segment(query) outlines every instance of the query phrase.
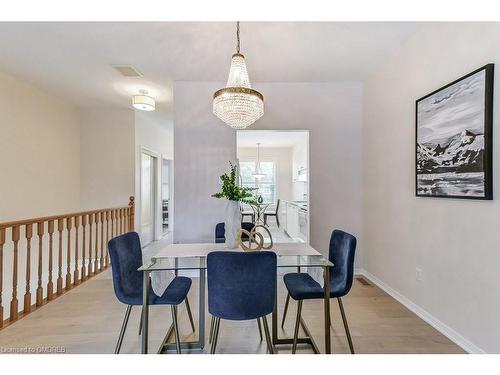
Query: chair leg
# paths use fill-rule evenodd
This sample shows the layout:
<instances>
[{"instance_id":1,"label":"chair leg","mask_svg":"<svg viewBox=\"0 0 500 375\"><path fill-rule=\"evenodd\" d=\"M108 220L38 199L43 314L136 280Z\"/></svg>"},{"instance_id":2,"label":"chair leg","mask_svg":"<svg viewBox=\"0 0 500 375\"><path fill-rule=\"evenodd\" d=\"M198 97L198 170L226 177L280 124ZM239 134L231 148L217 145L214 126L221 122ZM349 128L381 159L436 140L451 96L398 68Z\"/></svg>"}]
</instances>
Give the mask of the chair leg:
<instances>
[{"instance_id":1,"label":"chair leg","mask_svg":"<svg viewBox=\"0 0 500 375\"><path fill-rule=\"evenodd\" d=\"M348 338L348 343L350 348L351 354L355 354L353 345L349 329L345 313L343 306L343 304L340 297L338 298L337 298L343 321L344 327L346 332L347 340Z\"/></svg>"},{"instance_id":2,"label":"chair leg","mask_svg":"<svg viewBox=\"0 0 500 375\"><path fill-rule=\"evenodd\" d=\"M143 317L141 312L140 316L139 331L138 335L140 336L142 332L142 327Z\"/></svg>"},{"instance_id":3,"label":"chair leg","mask_svg":"<svg viewBox=\"0 0 500 375\"><path fill-rule=\"evenodd\" d=\"M268 226L267 225L267 216L268 215L264 214L264 225Z\"/></svg>"},{"instance_id":4,"label":"chair leg","mask_svg":"<svg viewBox=\"0 0 500 375\"><path fill-rule=\"evenodd\" d=\"M266 316L263 316L262 319L263 324L265 333L268 350L270 354L275 354L274 349L272 342L271 336L269 330L269 328Z\"/></svg>"},{"instance_id":5,"label":"chair leg","mask_svg":"<svg viewBox=\"0 0 500 375\"><path fill-rule=\"evenodd\" d=\"M215 319L215 323L213 336L211 345L211 349L210 354L215 354L216 347L219 333L220 322L220 318L216 317Z\"/></svg>"},{"instance_id":6,"label":"chair leg","mask_svg":"<svg viewBox=\"0 0 500 375\"><path fill-rule=\"evenodd\" d=\"M276 215L276 220L278 228L280 227L279 217L280 216Z\"/></svg>"},{"instance_id":7,"label":"chair leg","mask_svg":"<svg viewBox=\"0 0 500 375\"><path fill-rule=\"evenodd\" d=\"M283 328L284 326L286 316L289 304L290 298L290 294L288 293L287 295L285 304L284 309L282 321L281 327Z\"/></svg>"},{"instance_id":8,"label":"chair leg","mask_svg":"<svg viewBox=\"0 0 500 375\"><path fill-rule=\"evenodd\" d=\"M175 335L176 347L177 354L181 354L180 339L179 331L178 327L177 316L177 306L172 305L171 307L172 315L173 322Z\"/></svg>"},{"instance_id":9,"label":"chair leg","mask_svg":"<svg viewBox=\"0 0 500 375\"><path fill-rule=\"evenodd\" d=\"M260 337L260 341L262 341L263 340L262 331L261 325L260 318L257 318L258 328Z\"/></svg>"},{"instance_id":10,"label":"chair leg","mask_svg":"<svg viewBox=\"0 0 500 375\"><path fill-rule=\"evenodd\" d=\"M115 354L119 354L121 347L123 339L126 329L129 318L131 311L132 305L128 305L126 311L122 325L117 343L115 349Z\"/></svg>"},{"instance_id":11,"label":"chair leg","mask_svg":"<svg viewBox=\"0 0 500 375\"><path fill-rule=\"evenodd\" d=\"M192 315L188 299L188 298L186 295L185 302L186 306L188 315L192 329L193 332L195 332L195 326L194 324Z\"/></svg>"},{"instance_id":12,"label":"chair leg","mask_svg":"<svg viewBox=\"0 0 500 375\"><path fill-rule=\"evenodd\" d=\"M292 354L295 354L296 352L298 337L299 330L301 317L301 312L302 308L303 300L299 300L298 302L297 315L294 333L293 343L292 350Z\"/></svg>"},{"instance_id":13,"label":"chair leg","mask_svg":"<svg viewBox=\"0 0 500 375\"><path fill-rule=\"evenodd\" d=\"M215 318L213 315L211 318L210 328L209 337L209 343L211 343L213 338L213 334L215 325Z\"/></svg>"}]
</instances>

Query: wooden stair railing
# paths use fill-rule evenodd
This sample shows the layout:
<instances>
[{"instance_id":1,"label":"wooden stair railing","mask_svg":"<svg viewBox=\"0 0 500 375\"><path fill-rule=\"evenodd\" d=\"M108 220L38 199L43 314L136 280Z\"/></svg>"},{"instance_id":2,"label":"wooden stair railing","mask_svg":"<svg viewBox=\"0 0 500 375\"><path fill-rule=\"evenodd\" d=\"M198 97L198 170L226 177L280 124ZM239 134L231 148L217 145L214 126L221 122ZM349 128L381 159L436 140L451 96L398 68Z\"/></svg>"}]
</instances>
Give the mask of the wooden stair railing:
<instances>
[{"instance_id":1,"label":"wooden stair railing","mask_svg":"<svg viewBox=\"0 0 500 375\"><path fill-rule=\"evenodd\" d=\"M111 266L107 249L107 242L114 237L134 229L134 197L130 197L128 205L124 207L110 208L0 223L0 329L16 321L97 274ZM5 282L11 278L12 295L7 319L4 314L5 291L10 287ZM18 290L24 286L22 311L19 311ZM19 260L25 262L24 277L19 275L23 267L19 268ZM12 265L7 271L3 268ZM54 292L54 275L56 287ZM53 242L57 236L57 244ZM24 285L20 284L24 278Z\"/></svg>"}]
</instances>

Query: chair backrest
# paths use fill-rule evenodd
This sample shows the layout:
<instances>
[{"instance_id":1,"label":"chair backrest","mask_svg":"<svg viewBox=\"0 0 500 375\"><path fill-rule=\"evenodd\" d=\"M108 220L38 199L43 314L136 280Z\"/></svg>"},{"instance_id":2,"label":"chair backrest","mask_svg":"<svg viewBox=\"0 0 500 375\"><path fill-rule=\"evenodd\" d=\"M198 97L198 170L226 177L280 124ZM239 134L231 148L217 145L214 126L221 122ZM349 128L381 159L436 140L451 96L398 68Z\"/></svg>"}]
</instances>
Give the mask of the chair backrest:
<instances>
[{"instance_id":1,"label":"chair backrest","mask_svg":"<svg viewBox=\"0 0 500 375\"><path fill-rule=\"evenodd\" d=\"M225 224L223 223L218 223L215 228L215 243L224 243L225 241Z\"/></svg>"},{"instance_id":2,"label":"chair backrest","mask_svg":"<svg viewBox=\"0 0 500 375\"><path fill-rule=\"evenodd\" d=\"M357 240L354 236L341 230L334 230L331 236L329 248L329 259L334 265L330 272L331 274L331 284L339 286L340 294L344 295L348 293L353 283L354 265L354 261L356 245Z\"/></svg>"},{"instance_id":3,"label":"chair backrest","mask_svg":"<svg viewBox=\"0 0 500 375\"><path fill-rule=\"evenodd\" d=\"M279 212L280 199L277 199L277 201L275 213L278 214Z\"/></svg>"},{"instance_id":4,"label":"chair backrest","mask_svg":"<svg viewBox=\"0 0 500 375\"><path fill-rule=\"evenodd\" d=\"M217 251L208 254L207 259L208 291L208 306L210 314L223 319L236 320L246 320L255 319L271 313L275 305L277 272L277 258L275 253L268 251L251 252Z\"/></svg>"},{"instance_id":5,"label":"chair backrest","mask_svg":"<svg viewBox=\"0 0 500 375\"><path fill-rule=\"evenodd\" d=\"M142 253L139 235L135 232L129 232L116 237L112 239L108 242L108 248L112 266L113 285L116 296L122 303L131 304L142 296L142 285L143 275L137 270L142 264Z\"/></svg>"},{"instance_id":6,"label":"chair backrest","mask_svg":"<svg viewBox=\"0 0 500 375\"><path fill-rule=\"evenodd\" d=\"M225 241L225 224L223 223L218 223L215 228L215 243L224 243ZM253 228L255 224L248 222L242 222L241 224L241 228L250 232ZM244 240L248 239L248 234L247 236L244 232L242 235L242 239Z\"/></svg>"}]
</instances>

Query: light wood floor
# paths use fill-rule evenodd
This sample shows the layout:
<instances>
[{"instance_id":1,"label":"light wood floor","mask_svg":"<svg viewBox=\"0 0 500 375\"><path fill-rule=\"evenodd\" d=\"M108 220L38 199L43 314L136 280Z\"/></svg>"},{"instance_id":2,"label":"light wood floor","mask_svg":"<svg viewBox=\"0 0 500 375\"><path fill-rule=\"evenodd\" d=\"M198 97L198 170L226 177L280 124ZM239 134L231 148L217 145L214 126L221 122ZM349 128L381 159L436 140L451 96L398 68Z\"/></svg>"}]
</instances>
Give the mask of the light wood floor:
<instances>
[{"instance_id":1,"label":"light wood floor","mask_svg":"<svg viewBox=\"0 0 500 375\"><path fill-rule=\"evenodd\" d=\"M23 319L0 331L0 348L22 347L63 346L67 353L113 353L126 306L119 303L114 296L110 269L95 278L86 282ZM373 285L366 286L355 280L352 290L344 300L356 353L463 353L463 350L377 287ZM217 349L218 353L266 353L265 342L260 341L256 321L236 322L222 321ZM150 352L156 351L171 321L170 307L158 306L150 308ZM305 301L303 309L303 316L321 351L324 352L323 319L322 301ZM332 299L331 304L333 327L331 331L334 353L348 353L348 347L337 303ZM132 312L122 348L122 353L140 353L140 347L138 332L140 308L134 307ZM179 308L181 340L193 339L184 304ZM292 299L284 331L279 329L280 335L292 335L296 304ZM194 316L197 321L198 291L195 279L189 297ZM279 285L280 319L285 298L284 285ZM313 353L307 345L299 346L298 353ZM278 349L278 353L290 353L290 347L285 346ZM208 336L209 321L207 317L206 331Z\"/></svg>"}]
</instances>

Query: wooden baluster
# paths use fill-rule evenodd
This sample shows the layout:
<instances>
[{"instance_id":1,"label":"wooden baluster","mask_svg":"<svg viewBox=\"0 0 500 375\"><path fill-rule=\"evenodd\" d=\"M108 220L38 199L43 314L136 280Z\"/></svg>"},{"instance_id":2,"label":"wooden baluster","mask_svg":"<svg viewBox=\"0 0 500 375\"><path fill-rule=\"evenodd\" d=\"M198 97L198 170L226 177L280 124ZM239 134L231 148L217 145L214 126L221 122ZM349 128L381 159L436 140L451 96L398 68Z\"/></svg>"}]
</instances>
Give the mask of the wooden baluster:
<instances>
[{"instance_id":1,"label":"wooden baluster","mask_svg":"<svg viewBox=\"0 0 500 375\"><path fill-rule=\"evenodd\" d=\"M86 245L86 231L87 219L87 215L83 215L82 218L82 257L81 278L82 283L86 278L86 265L85 261Z\"/></svg>"},{"instance_id":2,"label":"wooden baluster","mask_svg":"<svg viewBox=\"0 0 500 375\"><path fill-rule=\"evenodd\" d=\"M13 226L12 229L12 240L14 244L13 255L13 266L12 289L13 287L12 294L12 299L10 305L10 322L17 320L18 316L18 308L17 289L18 279L17 281L18 275L18 253L19 231L19 226Z\"/></svg>"},{"instance_id":3,"label":"wooden baluster","mask_svg":"<svg viewBox=\"0 0 500 375\"><path fill-rule=\"evenodd\" d=\"M48 222L49 244L49 259L48 263L49 267L49 274L47 288L47 301L49 301L53 299L53 240L54 226L54 222L55 221L51 220Z\"/></svg>"},{"instance_id":4,"label":"wooden baluster","mask_svg":"<svg viewBox=\"0 0 500 375\"><path fill-rule=\"evenodd\" d=\"M36 306L38 307L42 305L43 301L42 275L43 269L43 242L44 226L44 222L37 222L38 248L38 286L36 292Z\"/></svg>"},{"instance_id":5,"label":"wooden baluster","mask_svg":"<svg viewBox=\"0 0 500 375\"><path fill-rule=\"evenodd\" d=\"M75 263L73 279L73 284L78 286L79 282L79 276L78 263L79 257L78 259L79 239L79 233L80 219L79 215L74 217L75 231Z\"/></svg>"},{"instance_id":6,"label":"wooden baluster","mask_svg":"<svg viewBox=\"0 0 500 375\"><path fill-rule=\"evenodd\" d=\"M99 213L95 213L95 227L96 231L95 242L95 250L94 269L94 274L97 274L99 271L99 258L98 251L99 245L98 247L99 240L98 242L99 236Z\"/></svg>"},{"instance_id":7,"label":"wooden baluster","mask_svg":"<svg viewBox=\"0 0 500 375\"><path fill-rule=\"evenodd\" d=\"M88 251L89 249L88 256L88 271L87 273L89 278L93 275L92 266L92 236L94 219L94 215L90 213L89 218L89 244Z\"/></svg>"},{"instance_id":8,"label":"wooden baluster","mask_svg":"<svg viewBox=\"0 0 500 375\"><path fill-rule=\"evenodd\" d=\"M66 284L65 289L67 290L71 289L71 263L70 265L71 257L71 237L72 221L73 223L72 217L68 217L66 220L67 226L67 246L66 267Z\"/></svg>"},{"instance_id":9,"label":"wooden baluster","mask_svg":"<svg viewBox=\"0 0 500 375\"><path fill-rule=\"evenodd\" d=\"M0 228L0 328L3 328L4 314L4 310L2 301L3 281L3 248L5 241L5 230L4 228Z\"/></svg>"},{"instance_id":10,"label":"wooden baluster","mask_svg":"<svg viewBox=\"0 0 500 375\"><path fill-rule=\"evenodd\" d=\"M116 235L117 237L120 233L119 232L120 225L119 218L119 212L117 208L115 211L116 228L115 226Z\"/></svg>"},{"instance_id":11,"label":"wooden baluster","mask_svg":"<svg viewBox=\"0 0 500 375\"><path fill-rule=\"evenodd\" d=\"M109 211L106 211L106 245L104 246L104 250L106 253L106 268L110 267L109 266L109 262L108 243L110 239L111 239L109 235Z\"/></svg>"},{"instance_id":12,"label":"wooden baluster","mask_svg":"<svg viewBox=\"0 0 500 375\"><path fill-rule=\"evenodd\" d=\"M26 265L26 273L25 271L26 282L24 300L24 306L23 311L25 315L31 312L31 295L30 291L31 287L30 288L31 268L31 248L32 228L32 224L25 224L25 237L27 241Z\"/></svg>"},{"instance_id":13,"label":"wooden baluster","mask_svg":"<svg viewBox=\"0 0 500 375\"><path fill-rule=\"evenodd\" d=\"M130 209L129 216L129 231L132 232L135 230L135 199L132 195L129 199L129 211Z\"/></svg>"},{"instance_id":14,"label":"wooden baluster","mask_svg":"<svg viewBox=\"0 0 500 375\"><path fill-rule=\"evenodd\" d=\"M122 211L123 219L122 233L126 233L127 232L126 219L126 210L127 209L123 208L120 210Z\"/></svg>"},{"instance_id":15,"label":"wooden baluster","mask_svg":"<svg viewBox=\"0 0 500 375\"><path fill-rule=\"evenodd\" d=\"M113 239L115 236L115 224L114 222L115 218L115 214L114 210L111 210L110 214L111 216L111 235Z\"/></svg>"},{"instance_id":16,"label":"wooden baluster","mask_svg":"<svg viewBox=\"0 0 500 375\"><path fill-rule=\"evenodd\" d=\"M62 293L63 280L62 277L62 252L63 254L62 245L62 233L64 225L64 223L63 219L59 219L58 222L58 245L59 243L58 250L59 248L58 255L58 267L57 290L57 295L61 295Z\"/></svg>"},{"instance_id":17,"label":"wooden baluster","mask_svg":"<svg viewBox=\"0 0 500 375\"><path fill-rule=\"evenodd\" d=\"M101 229L100 244L100 254L99 271L102 271L104 268L104 221L105 215L104 217L104 212L100 212L99 216L100 216Z\"/></svg>"},{"instance_id":18,"label":"wooden baluster","mask_svg":"<svg viewBox=\"0 0 500 375\"><path fill-rule=\"evenodd\" d=\"M119 209L120 221L120 234L123 234L124 232L124 222L123 209Z\"/></svg>"}]
</instances>

